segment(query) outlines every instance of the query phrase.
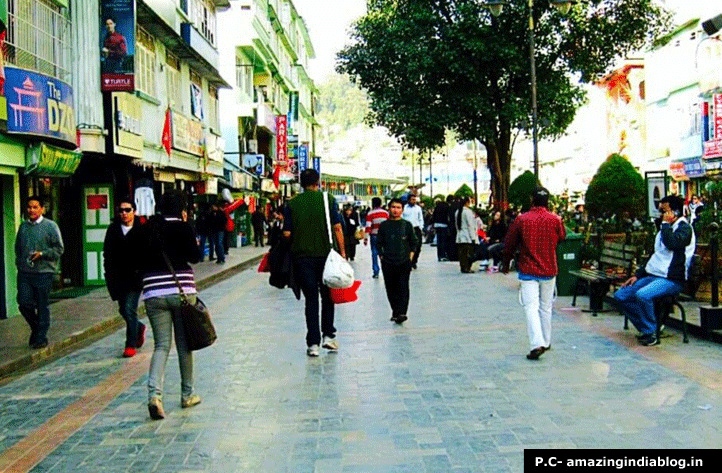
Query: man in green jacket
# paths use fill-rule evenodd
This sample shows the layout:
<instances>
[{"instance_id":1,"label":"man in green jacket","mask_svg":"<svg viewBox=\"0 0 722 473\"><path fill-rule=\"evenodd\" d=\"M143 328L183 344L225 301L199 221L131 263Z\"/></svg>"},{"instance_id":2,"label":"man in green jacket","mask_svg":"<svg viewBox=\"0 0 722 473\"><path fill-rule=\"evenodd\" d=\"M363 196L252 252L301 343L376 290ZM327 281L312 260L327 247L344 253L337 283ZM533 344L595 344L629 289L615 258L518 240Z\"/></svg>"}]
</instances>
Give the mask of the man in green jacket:
<instances>
[{"instance_id":1,"label":"man in green jacket","mask_svg":"<svg viewBox=\"0 0 722 473\"><path fill-rule=\"evenodd\" d=\"M305 299L305 313L307 328L307 356L318 357L323 334L323 348L333 351L338 351L338 343L335 338L336 330L334 326L334 304L330 297L329 288L324 285L322 280L325 261L332 248L331 235L325 216L324 193L319 191L319 175L314 169L307 169L300 174L300 183L304 190L288 202L284 216L283 236L291 239L291 253L294 259L294 275L300 286ZM342 257L346 258L341 216L338 212L335 200L332 196L328 196L331 226ZM321 326L319 331L319 293L321 300Z\"/></svg>"},{"instance_id":2,"label":"man in green jacket","mask_svg":"<svg viewBox=\"0 0 722 473\"><path fill-rule=\"evenodd\" d=\"M43 216L45 209L42 199L36 196L31 196L27 202L27 220L20 225L15 242L16 265L18 272L17 280L18 288L17 299L20 311L30 327L31 331L29 342L30 347L34 349L45 348L48 344L47 334L50 324L49 297L54 275L57 271L60 257L63 253L64 249L62 238L57 224Z\"/></svg>"},{"instance_id":3,"label":"man in green jacket","mask_svg":"<svg viewBox=\"0 0 722 473\"><path fill-rule=\"evenodd\" d=\"M389 203L390 218L380 224L377 237L377 243L379 255L381 262L387 296L392 309L391 321L401 324L406 320L409 302L409 281L414 255L414 250L418 244L418 234L410 222L401 217L404 210L403 203L398 199L392 199Z\"/></svg>"}]
</instances>

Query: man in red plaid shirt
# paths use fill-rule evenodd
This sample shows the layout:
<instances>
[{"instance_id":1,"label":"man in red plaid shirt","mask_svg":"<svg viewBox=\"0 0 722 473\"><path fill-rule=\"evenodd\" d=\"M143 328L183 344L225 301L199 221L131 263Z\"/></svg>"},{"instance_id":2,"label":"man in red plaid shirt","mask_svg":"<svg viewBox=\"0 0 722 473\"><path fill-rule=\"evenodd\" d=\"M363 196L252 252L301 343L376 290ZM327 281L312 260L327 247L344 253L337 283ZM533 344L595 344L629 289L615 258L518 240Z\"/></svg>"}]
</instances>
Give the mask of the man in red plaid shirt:
<instances>
[{"instance_id":1,"label":"man in red plaid shirt","mask_svg":"<svg viewBox=\"0 0 722 473\"><path fill-rule=\"evenodd\" d=\"M517 262L518 277L520 281L520 297L527 319L527 327L531 350L526 358L536 361L551 345L551 320L556 276L558 272L556 257L556 245L565 238L565 229L560 217L548 211L549 190L538 186L532 193L532 209L516 218L509 228L504 244L502 272L506 274L509 270L509 263L518 249L519 251Z\"/></svg>"}]
</instances>

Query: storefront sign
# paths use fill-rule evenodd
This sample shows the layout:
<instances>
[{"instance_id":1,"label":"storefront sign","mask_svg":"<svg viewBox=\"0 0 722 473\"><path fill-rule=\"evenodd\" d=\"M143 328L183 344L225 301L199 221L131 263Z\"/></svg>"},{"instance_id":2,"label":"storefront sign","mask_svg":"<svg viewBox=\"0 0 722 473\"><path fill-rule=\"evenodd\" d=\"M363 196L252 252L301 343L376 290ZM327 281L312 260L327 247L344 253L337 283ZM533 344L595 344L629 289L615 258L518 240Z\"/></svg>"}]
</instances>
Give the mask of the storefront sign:
<instances>
[{"instance_id":1,"label":"storefront sign","mask_svg":"<svg viewBox=\"0 0 722 473\"><path fill-rule=\"evenodd\" d=\"M711 160L709 161L705 161L705 176L716 176L722 174L722 160Z\"/></svg>"},{"instance_id":2,"label":"storefront sign","mask_svg":"<svg viewBox=\"0 0 722 473\"><path fill-rule=\"evenodd\" d=\"M184 151L201 157L203 153L203 134L202 123L190 119L179 113L173 110L172 115L172 130L173 142L172 147L178 150Z\"/></svg>"},{"instance_id":3,"label":"storefront sign","mask_svg":"<svg viewBox=\"0 0 722 473\"><path fill-rule=\"evenodd\" d=\"M68 84L48 76L13 67L4 67L5 79L4 90L7 103L7 133L14 133L54 138L70 143L76 144L76 128L72 89Z\"/></svg>"},{"instance_id":4,"label":"storefront sign","mask_svg":"<svg viewBox=\"0 0 722 473\"><path fill-rule=\"evenodd\" d=\"M254 180L252 176L244 172L232 171L231 176L232 180L232 184L235 189L253 190L253 184Z\"/></svg>"},{"instance_id":5,"label":"storefront sign","mask_svg":"<svg viewBox=\"0 0 722 473\"><path fill-rule=\"evenodd\" d=\"M258 176L262 176L264 174L264 170L265 156L261 154L243 154L242 157L242 167Z\"/></svg>"},{"instance_id":6,"label":"storefront sign","mask_svg":"<svg viewBox=\"0 0 722 473\"><path fill-rule=\"evenodd\" d=\"M273 193L277 192L277 189L272 179L266 178L265 178L261 180L261 191L264 192L269 193Z\"/></svg>"},{"instance_id":7,"label":"storefront sign","mask_svg":"<svg viewBox=\"0 0 722 473\"><path fill-rule=\"evenodd\" d=\"M142 156L143 146L143 141L141 125L141 119L142 111L140 99L132 94L121 92L119 93L112 93L113 121L114 125L113 142L113 153L139 158Z\"/></svg>"},{"instance_id":8,"label":"storefront sign","mask_svg":"<svg viewBox=\"0 0 722 473\"><path fill-rule=\"evenodd\" d=\"M108 200L109 196L106 194L93 194L86 196L86 210L97 210L108 209Z\"/></svg>"},{"instance_id":9,"label":"storefront sign","mask_svg":"<svg viewBox=\"0 0 722 473\"><path fill-rule=\"evenodd\" d=\"M99 47L101 66L101 91L134 91L134 58L136 21L135 14L135 0L102 0L100 7L100 43Z\"/></svg>"},{"instance_id":10,"label":"storefront sign","mask_svg":"<svg viewBox=\"0 0 722 473\"><path fill-rule=\"evenodd\" d=\"M73 174L79 165L82 157L81 153L67 150L48 145L45 143L39 143L28 147L26 154L26 160L25 173L46 176L54 176L67 177Z\"/></svg>"},{"instance_id":11,"label":"storefront sign","mask_svg":"<svg viewBox=\"0 0 722 473\"><path fill-rule=\"evenodd\" d=\"M288 152L287 148L288 144L287 125L287 115L278 115L276 118L276 161L284 168L288 159Z\"/></svg>"},{"instance_id":12,"label":"storefront sign","mask_svg":"<svg viewBox=\"0 0 722 473\"><path fill-rule=\"evenodd\" d=\"M202 92L200 87L192 82L190 86L191 98L191 111L192 115L200 120L204 119L203 118Z\"/></svg>"},{"instance_id":13,"label":"storefront sign","mask_svg":"<svg viewBox=\"0 0 722 473\"><path fill-rule=\"evenodd\" d=\"M680 162L674 162L670 164L670 174L672 178L678 181L681 180L688 180L688 177L685 172L685 168L684 163Z\"/></svg>"},{"instance_id":14,"label":"storefront sign","mask_svg":"<svg viewBox=\"0 0 722 473\"><path fill-rule=\"evenodd\" d=\"M308 154L308 150L309 146L308 143L303 143L305 144L300 145L299 149L298 158L298 168L299 174L305 170L309 168L308 158L309 158Z\"/></svg>"},{"instance_id":15,"label":"storefront sign","mask_svg":"<svg viewBox=\"0 0 722 473\"><path fill-rule=\"evenodd\" d=\"M703 143L703 158L708 159L722 157L722 139L713 139Z\"/></svg>"},{"instance_id":16,"label":"storefront sign","mask_svg":"<svg viewBox=\"0 0 722 473\"><path fill-rule=\"evenodd\" d=\"M321 173L321 158L319 157L314 157L313 160L313 169L316 170L320 177Z\"/></svg>"},{"instance_id":17,"label":"storefront sign","mask_svg":"<svg viewBox=\"0 0 722 473\"><path fill-rule=\"evenodd\" d=\"M705 167L703 163L700 159L691 159L683 162L685 174L690 178L699 178L705 176Z\"/></svg>"}]
</instances>

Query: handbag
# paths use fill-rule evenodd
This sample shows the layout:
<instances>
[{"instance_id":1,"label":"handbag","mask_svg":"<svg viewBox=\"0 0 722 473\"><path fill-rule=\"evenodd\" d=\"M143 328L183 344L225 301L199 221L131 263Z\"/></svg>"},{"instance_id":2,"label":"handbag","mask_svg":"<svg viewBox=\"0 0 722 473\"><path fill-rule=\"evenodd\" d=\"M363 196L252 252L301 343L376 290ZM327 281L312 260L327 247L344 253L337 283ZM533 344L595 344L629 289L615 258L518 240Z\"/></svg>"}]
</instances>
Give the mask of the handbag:
<instances>
[{"instance_id":1,"label":"handbag","mask_svg":"<svg viewBox=\"0 0 722 473\"><path fill-rule=\"evenodd\" d=\"M330 213L328 199L328 193L324 191L323 195L329 241L332 247L326 260L324 267L322 279L323 284L331 288L337 288L341 289L351 287L354 283L354 273L353 269L350 265L333 247L333 237L331 229Z\"/></svg>"},{"instance_id":2,"label":"handbag","mask_svg":"<svg viewBox=\"0 0 722 473\"><path fill-rule=\"evenodd\" d=\"M198 296L194 305L190 302L184 291L175 271L165 251L162 254L166 264L173 275L175 282L178 287L181 300L180 312L185 336L186 344L189 350L193 351L202 349L211 345L216 341L217 335L214 327L207 307Z\"/></svg>"},{"instance_id":3,"label":"handbag","mask_svg":"<svg viewBox=\"0 0 722 473\"><path fill-rule=\"evenodd\" d=\"M360 226L359 225L355 231L354 237L359 241L364 239L366 233L364 227Z\"/></svg>"}]
</instances>

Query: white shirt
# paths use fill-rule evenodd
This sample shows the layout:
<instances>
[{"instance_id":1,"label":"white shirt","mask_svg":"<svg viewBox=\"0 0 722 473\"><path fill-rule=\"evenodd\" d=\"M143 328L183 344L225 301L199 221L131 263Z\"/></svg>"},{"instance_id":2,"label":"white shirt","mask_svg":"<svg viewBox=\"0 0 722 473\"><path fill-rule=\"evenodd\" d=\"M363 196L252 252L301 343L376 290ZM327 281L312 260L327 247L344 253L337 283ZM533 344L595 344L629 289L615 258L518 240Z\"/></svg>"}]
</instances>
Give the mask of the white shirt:
<instances>
[{"instance_id":1,"label":"white shirt","mask_svg":"<svg viewBox=\"0 0 722 473\"><path fill-rule=\"evenodd\" d=\"M410 222L412 226L416 228L423 229L424 224L423 215L421 208L418 204L412 206L407 204L403 211L402 218Z\"/></svg>"},{"instance_id":2,"label":"white shirt","mask_svg":"<svg viewBox=\"0 0 722 473\"><path fill-rule=\"evenodd\" d=\"M138 187L135 191L134 200L137 208L136 215L149 217L155 214L155 202L153 189L149 187Z\"/></svg>"},{"instance_id":3,"label":"white shirt","mask_svg":"<svg viewBox=\"0 0 722 473\"><path fill-rule=\"evenodd\" d=\"M132 229L132 225L130 226L122 225L121 223L121 227L123 234L123 235L127 235L128 232Z\"/></svg>"}]
</instances>

